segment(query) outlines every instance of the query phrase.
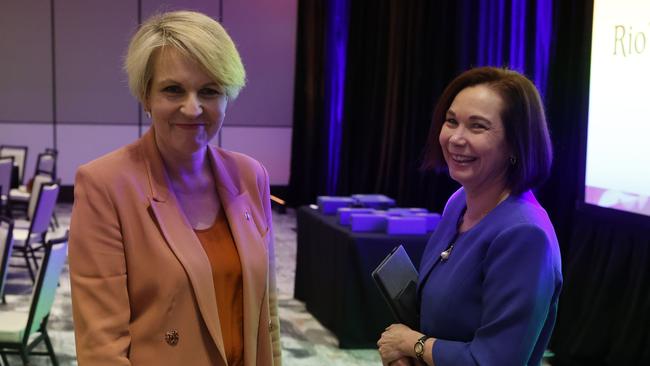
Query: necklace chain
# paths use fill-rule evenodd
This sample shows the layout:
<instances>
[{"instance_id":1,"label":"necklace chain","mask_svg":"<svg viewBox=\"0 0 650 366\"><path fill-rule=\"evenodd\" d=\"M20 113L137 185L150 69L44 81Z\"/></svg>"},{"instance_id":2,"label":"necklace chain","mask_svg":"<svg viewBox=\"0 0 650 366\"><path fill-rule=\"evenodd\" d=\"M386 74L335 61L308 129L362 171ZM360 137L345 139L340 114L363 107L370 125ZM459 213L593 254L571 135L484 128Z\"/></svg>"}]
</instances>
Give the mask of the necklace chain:
<instances>
[{"instance_id":1,"label":"necklace chain","mask_svg":"<svg viewBox=\"0 0 650 366\"><path fill-rule=\"evenodd\" d=\"M464 209L458 220L457 225L456 232L450 242L449 246L445 250L440 253L440 261L443 262L447 261L451 254L454 247L456 241L457 241L460 234L460 228L464 221L465 211ZM497 206L508 197L509 193L507 190L501 193L497 203ZM493 208L481 215L479 220L486 216Z\"/></svg>"},{"instance_id":2,"label":"necklace chain","mask_svg":"<svg viewBox=\"0 0 650 366\"><path fill-rule=\"evenodd\" d=\"M449 245L446 250L442 251L440 255L440 260L441 262L445 262L449 257L454 247L455 242L458 238L461 233L460 232L460 228L464 220L464 215L462 212L460 216L458 219L457 224L456 231L452 239L451 240Z\"/></svg>"}]
</instances>

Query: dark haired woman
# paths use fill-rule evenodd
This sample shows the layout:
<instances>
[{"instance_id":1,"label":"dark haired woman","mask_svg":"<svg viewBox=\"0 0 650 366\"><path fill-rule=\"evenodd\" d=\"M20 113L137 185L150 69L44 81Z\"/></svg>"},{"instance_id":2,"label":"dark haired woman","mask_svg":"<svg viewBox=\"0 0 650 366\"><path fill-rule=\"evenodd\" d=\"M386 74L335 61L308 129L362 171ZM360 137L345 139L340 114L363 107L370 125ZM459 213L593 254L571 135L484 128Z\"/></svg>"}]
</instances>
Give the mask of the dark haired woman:
<instances>
[{"instance_id":1,"label":"dark haired woman","mask_svg":"<svg viewBox=\"0 0 650 366\"><path fill-rule=\"evenodd\" d=\"M429 365L539 365L553 329L562 281L559 246L552 224L531 190L539 186L549 174L552 157L552 150L542 104L535 86L525 77L514 71L490 67L470 69L459 76L445 89L435 109L424 162L424 168L447 168L451 177L463 186L450 198L444 210L441 222L426 247L420 267L418 290L421 322L419 330L413 330L399 323L388 327L378 342L383 364L413 363L416 359Z\"/></svg>"}]
</instances>

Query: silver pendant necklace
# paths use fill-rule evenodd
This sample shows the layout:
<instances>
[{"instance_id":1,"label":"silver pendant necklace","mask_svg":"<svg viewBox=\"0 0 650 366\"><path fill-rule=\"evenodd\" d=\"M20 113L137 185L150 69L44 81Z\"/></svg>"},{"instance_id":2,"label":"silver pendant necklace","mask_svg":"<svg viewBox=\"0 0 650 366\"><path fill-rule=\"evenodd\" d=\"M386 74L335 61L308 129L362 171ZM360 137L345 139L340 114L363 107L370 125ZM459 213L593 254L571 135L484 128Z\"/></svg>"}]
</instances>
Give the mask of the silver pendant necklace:
<instances>
[{"instance_id":1,"label":"silver pendant necklace","mask_svg":"<svg viewBox=\"0 0 650 366\"><path fill-rule=\"evenodd\" d=\"M442 262L446 261L449 257L453 249L454 245L454 243L451 243L447 249L441 252L440 257Z\"/></svg>"},{"instance_id":2,"label":"silver pendant necklace","mask_svg":"<svg viewBox=\"0 0 650 366\"><path fill-rule=\"evenodd\" d=\"M443 262L447 261L451 254L455 244L460 234L460 228L463 223L467 207L465 207L460 214L459 219L458 217L456 232L451 240L449 245L446 250L442 251L440 254L440 261ZM500 194L495 206L491 209L486 211L481 215L477 221L482 220L486 215L507 198L508 198L510 193L509 190L505 190Z\"/></svg>"},{"instance_id":3,"label":"silver pendant necklace","mask_svg":"<svg viewBox=\"0 0 650 366\"><path fill-rule=\"evenodd\" d=\"M457 224L456 231L452 239L451 240L449 245L446 250L442 251L440 254L440 261L443 262L447 261L451 254L455 244L460 234L460 228L463 222L464 218L465 209L464 208L458 219Z\"/></svg>"}]
</instances>

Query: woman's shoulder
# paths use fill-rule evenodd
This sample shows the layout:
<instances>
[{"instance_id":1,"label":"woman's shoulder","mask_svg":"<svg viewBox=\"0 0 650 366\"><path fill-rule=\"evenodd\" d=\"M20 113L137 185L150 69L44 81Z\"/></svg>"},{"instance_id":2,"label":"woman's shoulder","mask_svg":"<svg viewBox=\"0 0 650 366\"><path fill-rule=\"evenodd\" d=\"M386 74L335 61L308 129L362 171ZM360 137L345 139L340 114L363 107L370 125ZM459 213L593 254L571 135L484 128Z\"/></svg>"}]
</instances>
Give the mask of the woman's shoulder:
<instances>
[{"instance_id":1,"label":"woman's shoulder","mask_svg":"<svg viewBox=\"0 0 650 366\"><path fill-rule=\"evenodd\" d=\"M245 154L211 146L214 156L217 161L217 169L225 180L230 182L241 191L257 192L261 196L268 194L270 181L266 168L257 160Z\"/></svg>"},{"instance_id":2,"label":"woman's shoulder","mask_svg":"<svg viewBox=\"0 0 650 366\"><path fill-rule=\"evenodd\" d=\"M247 176L251 175L258 176L263 176L266 174L266 170L260 162L254 158L243 153L227 150L219 147L211 146L215 153L221 160L225 168L233 175L240 175Z\"/></svg>"},{"instance_id":3,"label":"woman's shoulder","mask_svg":"<svg viewBox=\"0 0 650 366\"><path fill-rule=\"evenodd\" d=\"M217 153L222 159L234 162L238 164L245 165L252 165L259 164L259 161L252 157L244 153L234 151L225 149L220 147L211 146Z\"/></svg>"},{"instance_id":4,"label":"woman's shoulder","mask_svg":"<svg viewBox=\"0 0 650 366\"><path fill-rule=\"evenodd\" d=\"M79 166L78 173L86 173L95 176L114 176L121 172L126 172L140 160L138 150L138 141L136 141L112 151Z\"/></svg>"},{"instance_id":5,"label":"woman's shoulder","mask_svg":"<svg viewBox=\"0 0 650 366\"><path fill-rule=\"evenodd\" d=\"M553 227L552 226L550 219L545 209L540 204L535 197L531 191L525 192L518 196L510 197L505 202L503 209L499 211L499 219L509 226L519 225L528 226L537 226L546 230Z\"/></svg>"},{"instance_id":6,"label":"woman's shoulder","mask_svg":"<svg viewBox=\"0 0 650 366\"><path fill-rule=\"evenodd\" d=\"M141 199L145 199L146 175L146 168L143 162L143 157L135 142L117 149L78 167L75 175L74 186L75 198L86 198L94 200L99 200L101 196L111 201L114 206L119 201L121 205L126 202L139 204Z\"/></svg>"},{"instance_id":7,"label":"woman's shoulder","mask_svg":"<svg viewBox=\"0 0 650 366\"><path fill-rule=\"evenodd\" d=\"M463 187L461 187L453 193L450 197L445 205L443 212L443 215L447 214L448 216L452 212L458 211L462 211L466 204L466 198L465 192Z\"/></svg>"},{"instance_id":8,"label":"woman's shoulder","mask_svg":"<svg viewBox=\"0 0 650 366\"><path fill-rule=\"evenodd\" d=\"M543 208L536 200L532 194L526 194L518 196L510 196L489 213L483 220L468 232L470 238L484 243L487 247L491 247L494 243L506 238L511 241L515 238L521 239L532 238L540 238L539 242L545 245L557 246L557 238L553 226L549 217Z\"/></svg>"},{"instance_id":9,"label":"woman's shoulder","mask_svg":"<svg viewBox=\"0 0 650 366\"><path fill-rule=\"evenodd\" d=\"M530 245L537 243L542 246L544 250L550 250L559 254L559 245L555 231L551 221L546 211L537 201L531 192L527 192L517 197L510 197L500 209L497 214L492 217L490 221L491 225L495 230L494 234L496 239L508 238L508 241L512 241L516 238L524 241Z\"/></svg>"}]
</instances>

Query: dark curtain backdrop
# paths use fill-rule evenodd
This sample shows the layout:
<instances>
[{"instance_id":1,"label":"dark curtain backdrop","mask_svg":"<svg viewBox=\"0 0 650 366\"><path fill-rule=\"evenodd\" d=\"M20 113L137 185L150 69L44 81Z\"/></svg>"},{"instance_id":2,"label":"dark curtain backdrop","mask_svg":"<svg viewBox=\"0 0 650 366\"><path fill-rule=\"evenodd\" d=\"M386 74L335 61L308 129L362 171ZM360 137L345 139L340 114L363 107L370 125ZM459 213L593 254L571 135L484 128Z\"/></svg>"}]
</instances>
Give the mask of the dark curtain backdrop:
<instances>
[{"instance_id":1,"label":"dark curtain backdrop","mask_svg":"<svg viewBox=\"0 0 650 366\"><path fill-rule=\"evenodd\" d=\"M328 124L325 61L328 57L326 23L333 15L328 1L300 0L292 160L289 202L295 206L315 202L316 196L325 194L382 193L397 199L398 205L426 207L439 212L458 185L443 174L425 173L418 170L435 100L446 84L463 70L483 64L508 65L524 73L537 82L542 90L554 147L555 157L551 177L537 193L555 225L561 245L565 283L551 348L555 352L554 365L650 365L650 272L645 268L650 261L650 237L648 221L623 224L615 217L575 209L581 190L583 150L587 112L592 0L518 1L514 0L406 1L377 0L372 2L348 0L345 77L340 125L340 143L338 156L332 156L329 143L332 132ZM538 44L544 42L544 20L547 15L553 19L548 48L539 50ZM338 159L334 189L325 185L332 177L328 172L332 159ZM549 68L540 71L542 60Z\"/></svg>"},{"instance_id":2,"label":"dark curtain backdrop","mask_svg":"<svg viewBox=\"0 0 650 366\"><path fill-rule=\"evenodd\" d=\"M292 149L289 202L294 205L315 201L316 196L326 191L327 173L327 155L324 139L327 135L327 127L325 123L325 37L327 9L326 1L298 1L298 18L296 48L295 86L294 95L294 120L292 134Z\"/></svg>"},{"instance_id":3,"label":"dark curtain backdrop","mask_svg":"<svg viewBox=\"0 0 650 366\"><path fill-rule=\"evenodd\" d=\"M340 170L336 194L371 193L382 193L395 198L403 206L432 206L439 210L456 186L446 175L421 174L418 168L421 162L421 149L424 145L430 124L434 95L439 94L452 75L456 74L466 62L460 62L455 45L461 38L444 31L452 28L460 13L456 6L428 1L402 1L379 0L369 7L367 2L351 1L347 62Z\"/></svg>"}]
</instances>

